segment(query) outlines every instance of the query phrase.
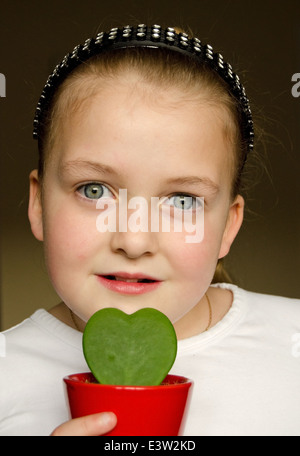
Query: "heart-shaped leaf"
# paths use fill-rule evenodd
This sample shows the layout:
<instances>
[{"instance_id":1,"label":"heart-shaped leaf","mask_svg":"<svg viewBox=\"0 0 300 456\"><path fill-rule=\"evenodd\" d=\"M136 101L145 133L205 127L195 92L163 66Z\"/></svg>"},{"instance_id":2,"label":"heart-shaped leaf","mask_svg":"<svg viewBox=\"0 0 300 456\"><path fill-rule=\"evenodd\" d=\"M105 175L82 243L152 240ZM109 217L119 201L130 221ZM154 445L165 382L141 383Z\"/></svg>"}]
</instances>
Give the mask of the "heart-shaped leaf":
<instances>
[{"instance_id":1,"label":"heart-shaped leaf","mask_svg":"<svg viewBox=\"0 0 300 456\"><path fill-rule=\"evenodd\" d=\"M99 383L115 385L159 385L164 379L174 363L177 352L177 340L174 328L169 319L161 312L152 308L146 308L129 315L115 308L106 308L98 311L90 318L86 325L83 336L83 349L85 358L90 369Z\"/></svg>"}]
</instances>

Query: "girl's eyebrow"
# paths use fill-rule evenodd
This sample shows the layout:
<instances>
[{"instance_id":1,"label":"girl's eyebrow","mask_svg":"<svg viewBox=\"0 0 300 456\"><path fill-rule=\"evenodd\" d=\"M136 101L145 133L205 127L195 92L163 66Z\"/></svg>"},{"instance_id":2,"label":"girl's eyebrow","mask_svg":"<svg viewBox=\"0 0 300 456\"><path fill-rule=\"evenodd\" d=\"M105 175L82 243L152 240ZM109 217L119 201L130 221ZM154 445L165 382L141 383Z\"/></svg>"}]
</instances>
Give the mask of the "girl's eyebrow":
<instances>
[{"instance_id":1,"label":"girl's eyebrow","mask_svg":"<svg viewBox=\"0 0 300 456\"><path fill-rule=\"evenodd\" d=\"M208 177L190 176L187 176L183 177L171 178L167 180L167 184L172 184L180 186L189 185L193 186L198 187L198 186L205 187L209 190L214 194L218 193L220 189L219 185L218 185Z\"/></svg>"},{"instance_id":2,"label":"girl's eyebrow","mask_svg":"<svg viewBox=\"0 0 300 456\"><path fill-rule=\"evenodd\" d=\"M80 159L69 161L62 163L59 172L61 175L68 174L76 174L83 171L89 171L96 172L100 174L107 174L115 176L120 176L119 172L110 166L97 162L86 160ZM218 194L220 187L208 177L190 176L184 176L182 177L174 177L166 179L166 184L169 185L185 186L186 185L197 187L205 187L214 194Z\"/></svg>"},{"instance_id":3,"label":"girl's eyebrow","mask_svg":"<svg viewBox=\"0 0 300 456\"><path fill-rule=\"evenodd\" d=\"M103 174L118 175L118 172L110 166L97 162L79 159L75 160L62 163L59 172L61 175L65 174L76 174L82 171L90 171L99 173Z\"/></svg>"}]
</instances>

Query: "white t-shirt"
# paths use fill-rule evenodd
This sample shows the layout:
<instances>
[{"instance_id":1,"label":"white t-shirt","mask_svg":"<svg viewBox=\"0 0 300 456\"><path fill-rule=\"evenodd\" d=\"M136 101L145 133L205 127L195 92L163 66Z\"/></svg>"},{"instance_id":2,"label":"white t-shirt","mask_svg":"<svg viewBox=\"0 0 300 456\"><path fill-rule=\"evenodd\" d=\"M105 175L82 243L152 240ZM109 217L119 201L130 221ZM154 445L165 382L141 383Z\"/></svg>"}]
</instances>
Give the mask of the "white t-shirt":
<instances>
[{"instance_id":1,"label":"white t-shirt","mask_svg":"<svg viewBox=\"0 0 300 456\"><path fill-rule=\"evenodd\" d=\"M300 300L270 296L249 292L228 284L220 284L216 286L231 289L234 295L233 305L223 319L208 331L192 338L179 341L177 358L171 372L194 379L194 388L185 431L186 436L300 436ZM62 323L46 311L41 309L17 326L1 334L0 367L0 435L7 436L36 435L49 435L53 429L69 418L65 392L62 378L68 374L89 371L82 353L82 334Z\"/></svg>"}]
</instances>

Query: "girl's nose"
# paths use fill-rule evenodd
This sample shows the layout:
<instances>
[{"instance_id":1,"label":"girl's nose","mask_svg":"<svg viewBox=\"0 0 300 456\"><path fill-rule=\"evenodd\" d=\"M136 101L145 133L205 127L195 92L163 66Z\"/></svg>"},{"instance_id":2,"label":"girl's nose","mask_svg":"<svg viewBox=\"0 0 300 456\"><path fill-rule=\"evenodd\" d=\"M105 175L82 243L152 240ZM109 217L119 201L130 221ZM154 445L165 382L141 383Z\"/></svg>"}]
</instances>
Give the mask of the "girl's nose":
<instances>
[{"instance_id":1,"label":"girl's nose","mask_svg":"<svg viewBox=\"0 0 300 456\"><path fill-rule=\"evenodd\" d=\"M132 232L128 230L126 232L122 232L118 231L114 233L111 233L111 247L114 252L119 253L126 255L129 259L136 259L143 256L148 255L152 255L156 253L158 245L157 233L145 232L137 231L139 232Z\"/></svg>"}]
</instances>

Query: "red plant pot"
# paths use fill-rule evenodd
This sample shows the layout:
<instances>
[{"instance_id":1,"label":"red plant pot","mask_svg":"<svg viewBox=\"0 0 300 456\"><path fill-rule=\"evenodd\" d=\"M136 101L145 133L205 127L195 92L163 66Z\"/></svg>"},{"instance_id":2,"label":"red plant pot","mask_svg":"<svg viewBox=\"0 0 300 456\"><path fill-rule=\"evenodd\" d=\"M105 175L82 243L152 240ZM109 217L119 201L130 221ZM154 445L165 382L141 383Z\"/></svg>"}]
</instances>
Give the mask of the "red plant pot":
<instances>
[{"instance_id":1,"label":"red plant pot","mask_svg":"<svg viewBox=\"0 0 300 456\"><path fill-rule=\"evenodd\" d=\"M71 416L75 418L105 411L111 411L115 413L118 419L116 427L106 435L111 436L176 436L182 434L187 414L192 391L193 381L182 376L168 375L162 384L157 386L120 386L99 384L91 373L81 373L68 376L63 379L66 384Z\"/></svg>"}]
</instances>

